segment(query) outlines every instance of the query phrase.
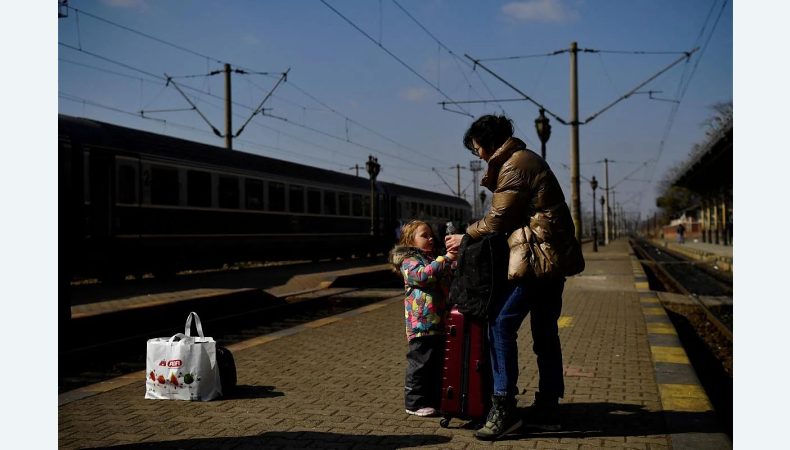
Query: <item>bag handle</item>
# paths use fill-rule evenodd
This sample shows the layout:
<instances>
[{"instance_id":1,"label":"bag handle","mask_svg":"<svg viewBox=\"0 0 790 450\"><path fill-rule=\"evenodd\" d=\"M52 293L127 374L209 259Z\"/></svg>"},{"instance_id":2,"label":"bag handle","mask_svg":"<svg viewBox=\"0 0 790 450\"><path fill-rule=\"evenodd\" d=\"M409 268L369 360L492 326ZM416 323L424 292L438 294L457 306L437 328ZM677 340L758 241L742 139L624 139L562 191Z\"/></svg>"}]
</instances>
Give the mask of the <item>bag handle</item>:
<instances>
[{"instance_id":1,"label":"bag handle","mask_svg":"<svg viewBox=\"0 0 790 450\"><path fill-rule=\"evenodd\" d=\"M200 338L205 337L202 328L201 322L196 312L190 312L190 313L186 321L185 328L185 333L184 331L185 336L190 337L191 335L191 331L192 319L194 315L197 331Z\"/></svg>"},{"instance_id":2,"label":"bag handle","mask_svg":"<svg viewBox=\"0 0 790 450\"><path fill-rule=\"evenodd\" d=\"M182 333L176 333L176 334L169 338L168 343L171 344L174 342L175 342L176 338L179 338L179 340L183 340L187 338L192 338L188 335L186 335Z\"/></svg>"}]
</instances>

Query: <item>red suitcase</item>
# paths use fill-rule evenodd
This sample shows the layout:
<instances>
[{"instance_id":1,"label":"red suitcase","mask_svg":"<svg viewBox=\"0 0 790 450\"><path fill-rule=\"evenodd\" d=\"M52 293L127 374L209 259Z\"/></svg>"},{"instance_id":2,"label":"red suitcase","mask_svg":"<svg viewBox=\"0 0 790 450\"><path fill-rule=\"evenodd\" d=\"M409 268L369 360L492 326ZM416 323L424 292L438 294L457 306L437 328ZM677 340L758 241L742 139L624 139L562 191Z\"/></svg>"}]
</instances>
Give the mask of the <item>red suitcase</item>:
<instances>
[{"instance_id":1,"label":"red suitcase","mask_svg":"<svg viewBox=\"0 0 790 450\"><path fill-rule=\"evenodd\" d=\"M491 381L490 360L487 343L487 324L466 317L454 306L448 315L445 347L440 410L443 417L439 424L443 427L447 427L452 417L468 420L479 420L484 419L490 407Z\"/></svg>"}]
</instances>

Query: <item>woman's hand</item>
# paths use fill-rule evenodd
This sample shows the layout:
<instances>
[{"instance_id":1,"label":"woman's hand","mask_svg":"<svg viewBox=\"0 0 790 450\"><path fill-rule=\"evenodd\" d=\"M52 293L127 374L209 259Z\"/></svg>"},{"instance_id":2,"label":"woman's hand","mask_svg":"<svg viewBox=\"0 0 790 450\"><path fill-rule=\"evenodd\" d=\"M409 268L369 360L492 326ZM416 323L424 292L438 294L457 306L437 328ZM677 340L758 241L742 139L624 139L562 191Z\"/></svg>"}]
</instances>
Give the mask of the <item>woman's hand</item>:
<instances>
[{"instance_id":1,"label":"woman's hand","mask_svg":"<svg viewBox=\"0 0 790 450\"><path fill-rule=\"evenodd\" d=\"M447 249L448 253L451 252L457 253L459 248L464 234L453 234L445 236L445 246Z\"/></svg>"}]
</instances>

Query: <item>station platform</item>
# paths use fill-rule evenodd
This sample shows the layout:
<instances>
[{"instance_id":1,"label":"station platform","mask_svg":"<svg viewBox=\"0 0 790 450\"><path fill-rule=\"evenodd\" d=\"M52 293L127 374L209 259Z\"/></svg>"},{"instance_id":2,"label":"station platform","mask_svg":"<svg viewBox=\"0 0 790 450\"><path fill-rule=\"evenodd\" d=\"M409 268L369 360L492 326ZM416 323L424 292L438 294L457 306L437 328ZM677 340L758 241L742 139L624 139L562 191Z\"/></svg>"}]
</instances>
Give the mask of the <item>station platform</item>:
<instances>
[{"instance_id":1,"label":"station platform","mask_svg":"<svg viewBox=\"0 0 790 450\"><path fill-rule=\"evenodd\" d=\"M734 263L733 250L733 246L701 242L687 241L682 244L664 239L652 239L653 244L658 246L663 247L684 255L692 259L711 262L722 271L733 272Z\"/></svg>"},{"instance_id":2,"label":"station platform","mask_svg":"<svg viewBox=\"0 0 790 450\"><path fill-rule=\"evenodd\" d=\"M403 326L402 291L393 289L382 302L230 346L237 363L239 391L230 397L209 402L144 400L144 372L136 373L59 396L58 423L59 449L94 448L144 449L375 448L530 448L727 449L733 445L723 432L669 320L625 239L615 241L593 253L590 245L585 245L586 270L566 282L560 334L563 349L566 395L561 401L564 431L547 433L521 433L493 443L476 441L471 430L460 426L465 422L454 418L448 429L439 427L439 418L420 418L405 414L403 403L406 342ZM519 334L520 390L518 407L527 408L538 385L537 368L527 319Z\"/></svg>"}]
</instances>

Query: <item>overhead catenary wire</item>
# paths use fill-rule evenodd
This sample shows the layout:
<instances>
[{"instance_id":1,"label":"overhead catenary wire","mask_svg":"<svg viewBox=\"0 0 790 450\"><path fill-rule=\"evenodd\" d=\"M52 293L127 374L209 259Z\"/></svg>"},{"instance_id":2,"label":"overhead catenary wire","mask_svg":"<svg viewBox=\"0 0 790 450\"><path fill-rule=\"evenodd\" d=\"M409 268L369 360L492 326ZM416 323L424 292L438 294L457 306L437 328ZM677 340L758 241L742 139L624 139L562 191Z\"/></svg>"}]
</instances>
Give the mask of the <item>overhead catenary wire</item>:
<instances>
[{"instance_id":1,"label":"overhead catenary wire","mask_svg":"<svg viewBox=\"0 0 790 450\"><path fill-rule=\"evenodd\" d=\"M710 30L703 46L688 77L680 80L676 97L677 103L673 105L668 117L664 132L661 140L659 144L657 155L655 159L656 163L660 160L668 137L673 125L683 99L699 64L715 31L721 17L727 5L728 0L724 0L720 9L719 14ZM703 26L701 29L696 41L697 44L702 40L715 7L715 1L711 6ZM655 174L655 165L649 176L652 185ZM642 203L642 198L640 198L640 206ZM687 61L686 67L689 67Z\"/></svg>"},{"instance_id":2,"label":"overhead catenary wire","mask_svg":"<svg viewBox=\"0 0 790 450\"><path fill-rule=\"evenodd\" d=\"M449 100L452 101L454 100L437 86L428 80L404 61L380 43L378 42L366 32L331 5L324 0L320 0L325 6L331 10L358 31L381 48L385 52L419 78ZM462 109L461 107L462 112L454 111L468 116L473 117L469 112Z\"/></svg>"},{"instance_id":3,"label":"overhead catenary wire","mask_svg":"<svg viewBox=\"0 0 790 450\"><path fill-rule=\"evenodd\" d=\"M418 20L396 0L392 0L395 5L408 17L416 24L443 49L446 50L453 59L457 66L459 61L465 64L474 71L474 66L454 52L437 37L424 25ZM462 71L459 66L459 71L473 91L480 96L474 88L463 70ZM480 73L475 72L483 85L493 98L493 94L490 89L479 74ZM520 128L517 121L514 124L517 130L524 136L527 136ZM506 112L504 108L495 101L492 102L497 104L503 113L509 116ZM440 102L443 108L446 109L446 103ZM462 103L460 102L455 102L454 104ZM453 112L455 111L449 110L447 110Z\"/></svg>"}]
</instances>

